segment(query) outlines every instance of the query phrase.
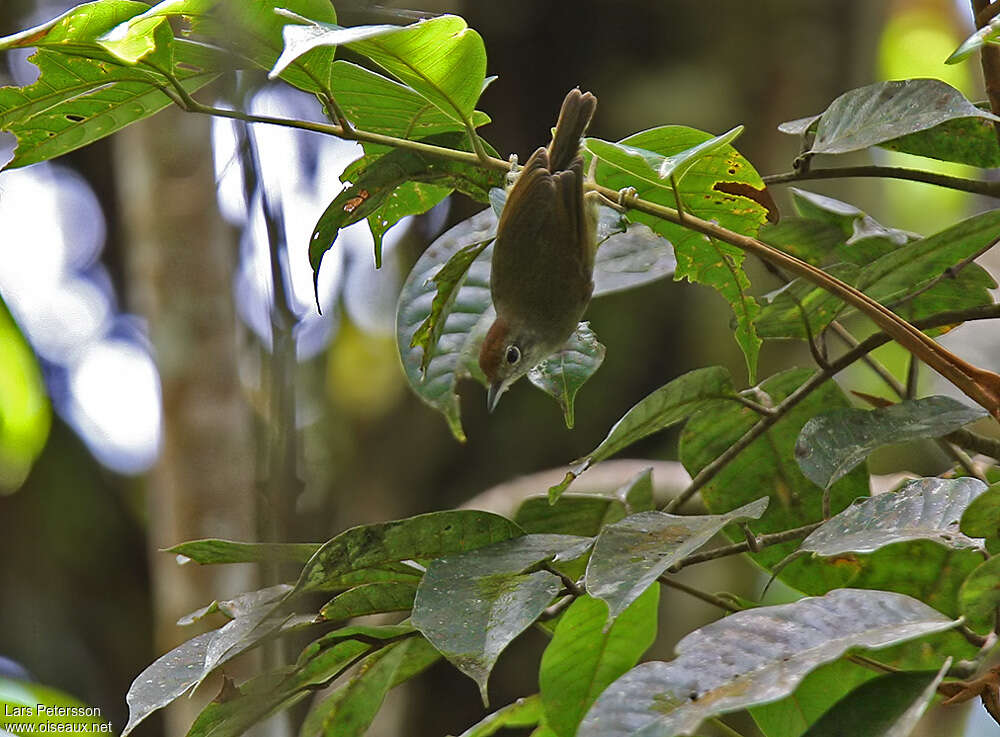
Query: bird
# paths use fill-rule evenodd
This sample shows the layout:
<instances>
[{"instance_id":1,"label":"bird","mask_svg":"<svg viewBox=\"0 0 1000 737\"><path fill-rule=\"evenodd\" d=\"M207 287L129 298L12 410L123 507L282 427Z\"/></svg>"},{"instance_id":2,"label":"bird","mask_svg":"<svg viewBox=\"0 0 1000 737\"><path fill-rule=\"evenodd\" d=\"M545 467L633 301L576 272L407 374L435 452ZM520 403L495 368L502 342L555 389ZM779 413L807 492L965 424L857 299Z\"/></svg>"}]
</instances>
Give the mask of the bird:
<instances>
[{"instance_id":1,"label":"bird","mask_svg":"<svg viewBox=\"0 0 1000 737\"><path fill-rule=\"evenodd\" d=\"M490 288L496 316L480 347L479 364L489 384L487 406L492 413L506 389L538 363L559 350L573 333L586 310L592 294L599 194L584 191L584 162L580 152L582 138L596 109L597 99L593 94L575 88L565 96L549 146L536 149L511 184L499 219L492 257Z\"/></svg>"}]
</instances>

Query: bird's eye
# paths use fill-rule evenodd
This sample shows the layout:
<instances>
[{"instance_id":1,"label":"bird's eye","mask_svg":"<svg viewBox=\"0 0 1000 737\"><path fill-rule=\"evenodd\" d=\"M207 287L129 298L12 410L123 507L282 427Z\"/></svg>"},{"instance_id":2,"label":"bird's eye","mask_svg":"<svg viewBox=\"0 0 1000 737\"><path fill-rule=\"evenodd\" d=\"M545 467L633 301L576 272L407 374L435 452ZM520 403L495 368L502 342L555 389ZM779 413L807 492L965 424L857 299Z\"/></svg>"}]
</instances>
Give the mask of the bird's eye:
<instances>
[{"instance_id":1,"label":"bird's eye","mask_svg":"<svg viewBox=\"0 0 1000 737\"><path fill-rule=\"evenodd\" d=\"M505 357L508 364L513 365L517 364L521 358L521 351L516 345L512 345L507 348Z\"/></svg>"}]
</instances>

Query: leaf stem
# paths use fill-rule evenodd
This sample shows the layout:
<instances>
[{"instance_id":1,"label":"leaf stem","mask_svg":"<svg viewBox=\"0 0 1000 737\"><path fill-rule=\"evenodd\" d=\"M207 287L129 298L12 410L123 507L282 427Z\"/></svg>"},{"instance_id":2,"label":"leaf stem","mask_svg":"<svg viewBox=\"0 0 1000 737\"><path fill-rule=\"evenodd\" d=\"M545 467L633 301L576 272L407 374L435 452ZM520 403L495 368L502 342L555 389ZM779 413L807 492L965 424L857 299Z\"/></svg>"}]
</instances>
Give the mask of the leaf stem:
<instances>
[{"instance_id":1,"label":"leaf stem","mask_svg":"<svg viewBox=\"0 0 1000 737\"><path fill-rule=\"evenodd\" d=\"M848 178L887 178L921 182L956 190L993 197L1000 197L1000 181L986 181L948 175L918 169L873 165L862 165L786 172L762 177L765 184L778 184L812 180Z\"/></svg>"},{"instance_id":2,"label":"leaf stem","mask_svg":"<svg viewBox=\"0 0 1000 737\"><path fill-rule=\"evenodd\" d=\"M670 568L670 572L676 572L687 566L731 556L751 551L751 545L747 540L740 542L693 554L683 559ZM806 525L779 532L757 536L756 541L758 550L774 545L805 537L824 522L816 522Z\"/></svg>"},{"instance_id":3,"label":"leaf stem","mask_svg":"<svg viewBox=\"0 0 1000 737\"><path fill-rule=\"evenodd\" d=\"M709 604L730 612L742 611L740 607L718 596L708 593L696 588L683 583L668 575L665 574L656 579L661 583L669 587L683 592L693 597L701 600Z\"/></svg>"}]
</instances>

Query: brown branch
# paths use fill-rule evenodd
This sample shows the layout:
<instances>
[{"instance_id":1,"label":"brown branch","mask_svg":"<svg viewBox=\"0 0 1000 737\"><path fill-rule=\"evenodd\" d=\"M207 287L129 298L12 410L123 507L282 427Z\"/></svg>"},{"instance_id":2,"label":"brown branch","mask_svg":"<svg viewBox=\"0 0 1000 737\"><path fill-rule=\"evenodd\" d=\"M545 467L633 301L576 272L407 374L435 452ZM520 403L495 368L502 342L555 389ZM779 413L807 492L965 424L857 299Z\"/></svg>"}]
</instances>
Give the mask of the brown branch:
<instances>
[{"instance_id":1,"label":"brown branch","mask_svg":"<svg viewBox=\"0 0 1000 737\"><path fill-rule=\"evenodd\" d=\"M1000 182L971 179L911 168L870 165L862 165L817 169L808 169L782 173L763 177L763 181L768 185L813 180L849 178L869 178L896 179L921 182L956 190L993 197L1000 197Z\"/></svg>"},{"instance_id":2,"label":"brown branch","mask_svg":"<svg viewBox=\"0 0 1000 737\"><path fill-rule=\"evenodd\" d=\"M992 113L1000 115L1000 47L990 44L984 44L980 51L980 56L985 88ZM985 27L989 22L988 16L995 10L996 3L992 3L988 0L971 0L971 4L977 29ZM994 122L994 127L1000 142L1000 122Z\"/></svg>"}]
</instances>

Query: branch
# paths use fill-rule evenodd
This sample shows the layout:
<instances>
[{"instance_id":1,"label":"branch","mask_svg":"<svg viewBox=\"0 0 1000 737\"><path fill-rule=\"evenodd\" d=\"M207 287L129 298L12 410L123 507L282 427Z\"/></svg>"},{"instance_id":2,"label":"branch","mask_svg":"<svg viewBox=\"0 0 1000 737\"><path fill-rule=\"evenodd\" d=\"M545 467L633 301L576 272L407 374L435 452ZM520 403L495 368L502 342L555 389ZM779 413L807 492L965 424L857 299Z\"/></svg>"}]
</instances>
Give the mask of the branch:
<instances>
[{"instance_id":1,"label":"branch","mask_svg":"<svg viewBox=\"0 0 1000 737\"><path fill-rule=\"evenodd\" d=\"M956 190L994 197L1000 197L1000 181L986 181L953 176L917 169L871 165L840 167L787 172L763 177L765 184L776 184L812 180L847 178L888 178L921 182Z\"/></svg>"},{"instance_id":2,"label":"branch","mask_svg":"<svg viewBox=\"0 0 1000 737\"><path fill-rule=\"evenodd\" d=\"M671 567L670 572L676 572L690 565L731 556L751 551L751 545L747 540L737 543L690 555ZM824 522L816 522L807 525L779 532L762 535L757 537L756 544L758 551L764 548L805 537Z\"/></svg>"},{"instance_id":3,"label":"branch","mask_svg":"<svg viewBox=\"0 0 1000 737\"><path fill-rule=\"evenodd\" d=\"M985 87L991 110L995 114L1000 114L1000 47L990 44L984 44L980 51L980 57ZM988 0L970 0L977 29L985 27L989 22L991 14L996 10L995 5ZM1000 123L994 121L994 128L1000 141Z\"/></svg>"},{"instance_id":4,"label":"branch","mask_svg":"<svg viewBox=\"0 0 1000 737\"><path fill-rule=\"evenodd\" d=\"M657 579L660 583L688 594L707 603L727 611L732 612L742 611L741 607L735 605L718 596L700 590L683 583L667 575L662 575Z\"/></svg>"},{"instance_id":5,"label":"branch","mask_svg":"<svg viewBox=\"0 0 1000 737\"><path fill-rule=\"evenodd\" d=\"M829 379L870 352L892 340L891 335L877 332L815 374L779 404L774 413L761 419L730 447L698 473L687 488L664 507L665 511L672 512L680 507L712 479L743 450L775 424L795 406ZM927 329L982 319L1000 319L1000 303L968 309L944 312L915 322L914 327L921 329Z\"/></svg>"}]
</instances>

